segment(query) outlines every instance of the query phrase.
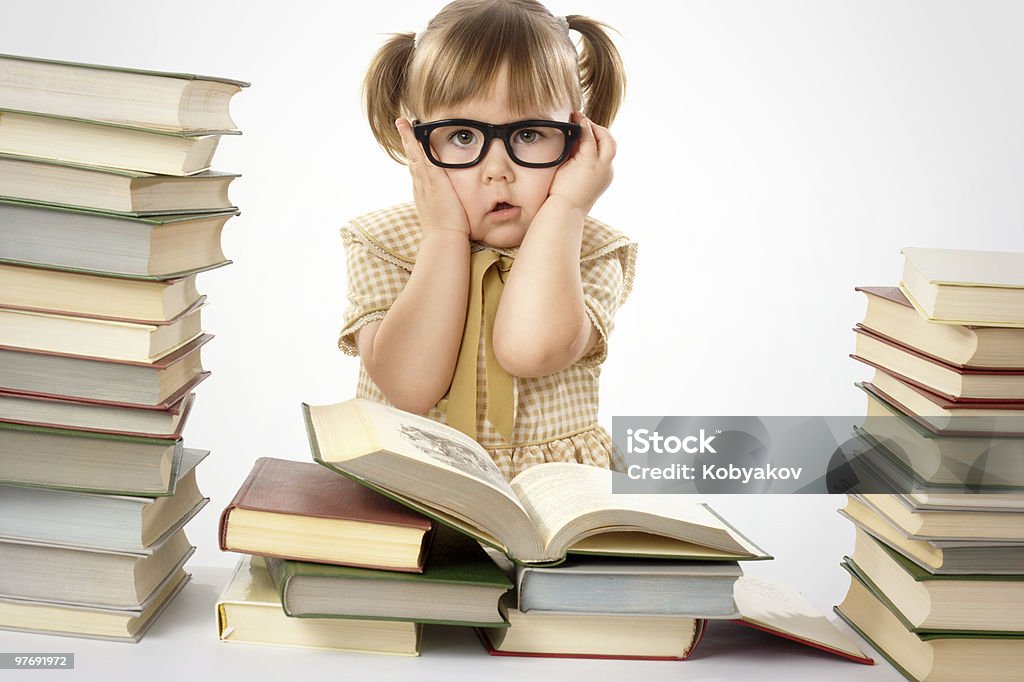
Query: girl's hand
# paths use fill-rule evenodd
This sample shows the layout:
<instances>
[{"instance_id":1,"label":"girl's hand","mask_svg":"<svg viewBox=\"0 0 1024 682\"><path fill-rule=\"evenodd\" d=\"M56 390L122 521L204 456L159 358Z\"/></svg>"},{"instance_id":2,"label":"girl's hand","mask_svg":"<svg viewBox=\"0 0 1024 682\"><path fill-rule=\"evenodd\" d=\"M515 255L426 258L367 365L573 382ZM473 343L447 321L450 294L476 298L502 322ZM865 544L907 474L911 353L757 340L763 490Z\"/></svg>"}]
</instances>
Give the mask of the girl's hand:
<instances>
[{"instance_id":1,"label":"girl's hand","mask_svg":"<svg viewBox=\"0 0 1024 682\"><path fill-rule=\"evenodd\" d=\"M414 136L411 124L406 118L398 118L395 123L401 137L413 185L413 194L423 233L441 230L459 232L469 238L470 225L465 211L446 172L430 162L420 144Z\"/></svg>"},{"instance_id":2,"label":"girl's hand","mask_svg":"<svg viewBox=\"0 0 1024 682\"><path fill-rule=\"evenodd\" d=\"M578 112L573 112L573 121L581 125L581 135L577 150L557 171L553 180L549 196L559 196L566 200L574 207L588 213L596 201L611 183L613 176L612 162L616 151L616 144L608 129L594 123Z\"/></svg>"}]
</instances>

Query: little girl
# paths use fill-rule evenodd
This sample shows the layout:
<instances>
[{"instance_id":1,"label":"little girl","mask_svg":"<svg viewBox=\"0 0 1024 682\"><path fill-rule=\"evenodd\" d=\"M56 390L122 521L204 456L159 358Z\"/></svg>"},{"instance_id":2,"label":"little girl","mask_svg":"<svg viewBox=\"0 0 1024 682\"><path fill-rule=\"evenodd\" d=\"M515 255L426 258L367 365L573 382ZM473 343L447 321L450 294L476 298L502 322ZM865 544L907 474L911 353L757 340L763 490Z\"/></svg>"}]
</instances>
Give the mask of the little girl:
<instances>
[{"instance_id":1,"label":"little girl","mask_svg":"<svg viewBox=\"0 0 1024 682\"><path fill-rule=\"evenodd\" d=\"M483 444L507 479L531 465L552 461L577 462L608 468L617 460L609 433L597 424L599 376L616 310L632 289L636 247L627 237L587 215L611 181L615 143L607 129L619 106L625 82L620 56L600 23L582 16L556 17L534 0L457 0L446 6L419 34L396 34L381 47L371 64L364 83L365 104L373 134L391 157L409 165L415 201L364 215L344 227L350 300L338 347L362 360L357 394L452 425ZM580 55L569 36L570 29L582 37Z\"/></svg>"}]
</instances>

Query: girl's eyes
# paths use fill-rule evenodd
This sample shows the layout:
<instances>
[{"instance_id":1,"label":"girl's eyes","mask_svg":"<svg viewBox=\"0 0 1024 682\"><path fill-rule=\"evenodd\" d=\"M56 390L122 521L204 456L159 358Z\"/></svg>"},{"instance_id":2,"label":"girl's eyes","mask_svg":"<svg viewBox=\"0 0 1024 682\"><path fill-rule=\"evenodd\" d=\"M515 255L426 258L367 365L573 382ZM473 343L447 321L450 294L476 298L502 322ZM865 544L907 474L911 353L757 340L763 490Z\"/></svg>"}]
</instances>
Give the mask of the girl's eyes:
<instances>
[{"instance_id":1,"label":"girl's eyes","mask_svg":"<svg viewBox=\"0 0 1024 682\"><path fill-rule=\"evenodd\" d=\"M543 133L541 131L533 129L525 129L514 132L513 143L534 144L544 137Z\"/></svg>"},{"instance_id":2,"label":"girl's eyes","mask_svg":"<svg viewBox=\"0 0 1024 682\"><path fill-rule=\"evenodd\" d=\"M471 129L461 129L456 131L455 131L448 136L449 141L458 146L471 146L477 144L478 133Z\"/></svg>"}]
</instances>

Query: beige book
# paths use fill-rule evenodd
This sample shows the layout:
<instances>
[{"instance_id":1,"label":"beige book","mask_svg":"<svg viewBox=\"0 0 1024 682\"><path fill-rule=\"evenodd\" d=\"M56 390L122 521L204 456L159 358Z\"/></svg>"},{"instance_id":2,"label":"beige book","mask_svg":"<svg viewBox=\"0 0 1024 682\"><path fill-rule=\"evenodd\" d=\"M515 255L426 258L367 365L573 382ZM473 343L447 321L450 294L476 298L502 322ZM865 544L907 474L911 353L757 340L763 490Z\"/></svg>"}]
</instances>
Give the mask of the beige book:
<instances>
[{"instance_id":1,"label":"beige book","mask_svg":"<svg viewBox=\"0 0 1024 682\"><path fill-rule=\"evenodd\" d=\"M937 322L966 325L1024 327L1024 252L1001 252L907 247L902 250L905 260L903 278L900 288L918 311L927 319Z\"/></svg>"},{"instance_id":2,"label":"beige book","mask_svg":"<svg viewBox=\"0 0 1024 682\"><path fill-rule=\"evenodd\" d=\"M0 308L0 345L124 361L154 362L180 348L202 335L201 318L201 305L196 305L171 322L159 325L119 321Z\"/></svg>"},{"instance_id":3,"label":"beige book","mask_svg":"<svg viewBox=\"0 0 1024 682\"><path fill-rule=\"evenodd\" d=\"M22 266L0 263L0 306L30 310L155 323L170 321L199 302L201 297L196 287L196 275L161 281L138 280Z\"/></svg>"},{"instance_id":4,"label":"beige book","mask_svg":"<svg viewBox=\"0 0 1024 682\"><path fill-rule=\"evenodd\" d=\"M209 170L221 134L184 134L71 118L32 114L19 111L0 110L0 153L73 163L177 176L191 175Z\"/></svg>"},{"instance_id":5,"label":"beige book","mask_svg":"<svg viewBox=\"0 0 1024 682\"><path fill-rule=\"evenodd\" d=\"M867 309L861 325L880 335L953 365L980 368L1024 368L1024 330L1020 329L966 325L944 324L930 321L921 316L898 287L856 287L867 296Z\"/></svg>"},{"instance_id":6,"label":"beige book","mask_svg":"<svg viewBox=\"0 0 1024 682\"><path fill-rule=\"evenodd\" d=\"M871 383L891 403L895 403L905 411L923 418L932 429L942 431L976 432L986 434L1011 433L1024 433L1024 402L1003 403L996 407L987 406L983 403L954 403L903 381L882 370L877 369Z\"/></svg>"},{"instance_id":7,"label":"beige book","mask_svg":"<svg viewBox=\"0 0 1024 682\"><path fill-rule=\"evenodd\" d=\"M508 628L485 628L480 630L493 654L538 656L661 659L686 659L700 639L705 625L704 620L677 616L643 616L586 614L532 611L526 614L514 607L514 599L506 597L501 600L500 610L510 623Z\"/></svg>"},{"instance_id":8,"label":"beige book","mask_svg":"<svg viewBox=\"0 0 1024 682\"><path fill-rule=\"evenodd\" d=\"M976 574L1003 575L1017 574L1024 563L1024 543L1011 543L996 541L929 541L908 537L907 533L867 504L853 497L848 497L847 503L839 513L854 523L857 528L867 532L932 573L953 575Z\"/></svg>"},{"instance_id":9,"label":"beige book","mask_svg":"<svg viewBox=\"0 0 1024 682\"><path fill-rule=\"evenodd\" d=\"M147 606L140 610L102 609L28 600L0 599L0 629L20 631L43 634L102 639L137 643L171 601L182 589L190 577L182 568L172 574Z\"/></svg>"},{"instance_id":10,"label":"beige book","mask_svg":"<svg viewBox=\"0 0 1024 682\"><path fill-rule=\"evenodd\" d=\"M238 174L208 171L188 176L171 176L62 162L55 160L0 154L0 196L10 197L37 202L140 215L222 210L232 207L228 194L228 187Z\"/></svg>"},{"instance_id":11,"label":"beige book","mask_svg":"<svg viewBox=\"0 0 1024 682\"><path fill-rule=\"evenodd\" d=\"M859 327L856 336L856 356L870 364L920 384L932 391L954 399L990 399L1013 400L1024 396L1024 371L997 371L963 370L938 362L897 343L885 340Z\"/></svg>"},{"instance_id":12,"label":"beige book","mask_svg":"<svg viewBox=\"0 0 1024 682\"><path fill-rule=\"evenodd\" d=\"M4 569L0 574L0 596L103 608L117 608L131 610L145 609L159 591L159 587L176 571L181 568L194 551L183 530L179 530L148 555L121 554L104 551L32 544L6 540L0 543L4 558Z\"/></svg>"},{"instance_id":13,"label":"beige book","mask_svg":"<svg viewBox=\"0 0 1024 682\"><path fill-rule=\"evenodd\" d=\"M989 631L1024 631L1024 612L1018 609L1006 609L1006 604L1024 603L1024 576L993 576L970 575L956 576L933 575L861 529L857 529L855 547L851 559L857 570L892 602L893 606L913 627L926 630Z\"/></svg>"},{"instance_id":14,"label":"beige book","mask_svg":"<svg viewBox=\"0 0 1024 682\"><path fill-rule=\"evenodd\" d=\"M921 682L963 682L969 680L984 680L988 682L1017 682L1024 667L1024 639L994 635L988 637L945 635L923 635L912 632L862 583L854 579L844 600L836 609L839 614L909 679Z\"/></svg>"},{"instance_id":15,"label":"beige book","mask_svg":"<svg viewBox=\"0 0 1024 682\"><path fill-rule=\"evenodd\" d=\"M916 511L899 495L869 493L856 496L873 508L912 538L919 539L964 539L1024 542L1024 518L1017 512L971 511Z\"/></svg>"},{"instance_id":16,"label":"beige book","mask_svg":"<svg viewBox=\"0 0 1024 682\"><path fill-rule=\"evenodd\" d=\"M229 113L229 104L232 97L249 84L238 80L184 73L165 72L71 62L12 55L0 55L0 107L173 130L236 130Z\"/></svg>"},{"instance_id":17,"label":"beige book","mask_svg":"<svg viewBox=\"0 0 1024 682\"><path fill-rule=\"evenodd\" d=\"M220 641L354 652L415 656L419 655L421 624L402 621L340 619L332 618L289 618L284 614L278 592L267 571L262 558L246 555L239 560L232 578L215 605L218 636Z\"/></svg>"}]
</instances>

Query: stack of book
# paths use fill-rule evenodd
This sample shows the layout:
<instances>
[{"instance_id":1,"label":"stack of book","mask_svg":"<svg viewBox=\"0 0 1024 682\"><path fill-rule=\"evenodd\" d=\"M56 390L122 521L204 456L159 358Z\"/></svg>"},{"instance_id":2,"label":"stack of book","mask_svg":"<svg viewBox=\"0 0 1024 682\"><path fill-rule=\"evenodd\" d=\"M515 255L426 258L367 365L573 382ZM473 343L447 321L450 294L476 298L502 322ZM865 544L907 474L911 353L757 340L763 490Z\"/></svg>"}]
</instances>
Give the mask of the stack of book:
<instances>
[{"instance_id":1,"label":"stack of book","mask_svg":"<svg viewBox=\"0 0 1024 682\"><path fill-rule=\"evenodd\" d=\"M439 521L438 538L454 529L473 547L488 546L494 558L516 578L516 590L500 596L511 583L491 593L481 608L489 613L491 624L463 618L458 624L475 626L486 648L494 655L667 659L686 659L698 643L708 618L733 619L741 615L747 624L865 662L870 662L823 618L810 617L811 606L790 591L769 589L755 580L744 584L737 561L771 558L707 507L674 496L613 494L613 472L580 464L550 463L533 466L506 483L486 451L468 437L447 426L373 402L359 399L333 405L303 406L314 459L360 495L379 494ZM422 623L438 620L429 611L417 617ZM435 539L430 562L439 548ZM800 623L790 628L798 612Z\"/></svg>"},{"instance_id":2,"label":"stack of book","mask_svg":"<svg viewBox=\"0 0 1024 682\"><path fill-rule=\"evenodd\" d=\"M867 314L857 330L856 358L876 369L873 380L859 385L868 396L867 416L859 435L866 448L857 463L858 475L870 487L850 497L842 513L856 525L856 546L842 566L852 575L849 592L837 611L907 677L915 680L1018 679L1024 664L1024 617L1016 606L1024 602L1024 253L1011 253L907 248L900 288L861 287L868 298Z\"/></svg>"},{"instance_id":3,"label":"stack of book","mask_svg":"<svg viewBox=\"0 0 1024 682\"><path fill-rule=\"evenodd\" d=\"M312 462L260 458L221 517L220 532L221 549L245 553L217 606L218 633L223 641L409 655L419 654L422 623L480 626L505 624L498 611L498 600L512 585L477 543L388 498Z\"/></svg>"},{"instance_id":4,"label":"stack of book","mask_svg":"<svg viewBox=\"0 0 1024 682\"><path fill-rule=\"evenodd\" d=\"M210 374L201 367L200 348L213 337L203 332L200 316L206 298L196 290L196 273L228 263L220 249L220 229L238 210L228 202L227 187L236 176L207 171L220 135L239 133L227 112L230 98L247 84L233 81L0 55L0 352L0 542L6 566L0 579L0 628L137 641L189 578L183 567L193 550L182 528L207 502L198 489L194 471L207 452L185 448L181 435L194 401L193 389Z\"/></svg>"}]
</instances>

